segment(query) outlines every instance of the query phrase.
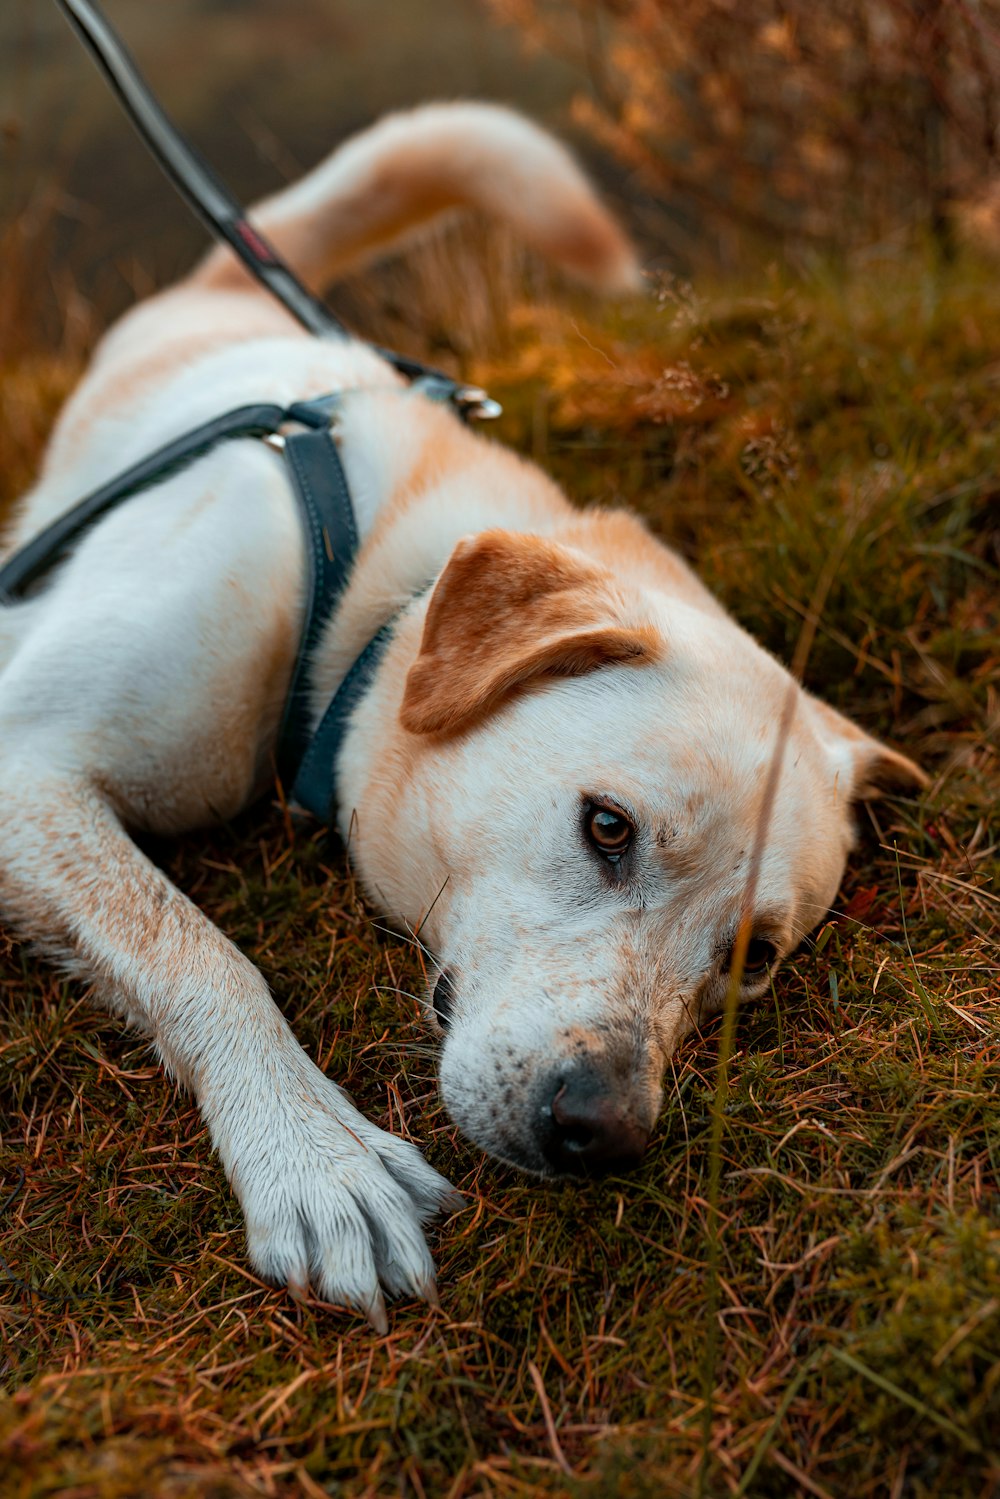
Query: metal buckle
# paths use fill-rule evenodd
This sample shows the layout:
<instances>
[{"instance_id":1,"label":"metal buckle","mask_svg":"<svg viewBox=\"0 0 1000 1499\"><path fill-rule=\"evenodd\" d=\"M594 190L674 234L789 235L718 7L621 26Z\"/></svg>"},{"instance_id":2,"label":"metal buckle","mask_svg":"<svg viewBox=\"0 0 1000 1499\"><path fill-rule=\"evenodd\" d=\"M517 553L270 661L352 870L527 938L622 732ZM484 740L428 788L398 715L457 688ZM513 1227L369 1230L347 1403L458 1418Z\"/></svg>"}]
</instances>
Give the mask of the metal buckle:
<instances>
[{"instance_id":1,"label":"metal buckle","mask_svg":"<svg viewBox=\"0 0 1000 1499\"><path fill-rule=\"evenodd\" d=\"M464 420L492 420L502 415L502 407L480 387L458 384L449 377L436 372L429 371L414 378L410 386L410 390L436 403L452 406Z\"/></svg>"},{"instance_id":2,"label":"metal buckle","mask_svg":"<svg viewBox=\"0 0 1000 1499\"><path fill-rule=\"evenodd\" d=\"M486 391L481 388L472 386L460 386L454 391L453 400L465 417L470 420L494 420L502 415L503 408L497 401L490 397Z\"/></svg>"}]
</instances>

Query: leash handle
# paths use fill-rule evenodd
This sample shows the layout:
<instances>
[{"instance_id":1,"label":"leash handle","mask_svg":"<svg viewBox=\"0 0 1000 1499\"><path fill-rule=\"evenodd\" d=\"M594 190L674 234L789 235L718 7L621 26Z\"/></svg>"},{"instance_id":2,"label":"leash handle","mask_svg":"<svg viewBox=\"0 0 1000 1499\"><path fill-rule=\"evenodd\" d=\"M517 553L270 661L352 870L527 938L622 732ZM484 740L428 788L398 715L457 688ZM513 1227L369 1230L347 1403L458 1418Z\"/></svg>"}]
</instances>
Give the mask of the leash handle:
<instances>
[{"instance_id":1,"label":"leash handle","mask_svg":"<svg viewBox=\"0 0 1000 1499\"><path fill-rule=\"evenodd\" d=\"M308 332L319 337L351 337L350 332L323 303L309 291L275 249L249 221L241 204L193 149L165 113L115 30L93 0L56 0L59 6L97 63L132 122L177 191L216 238L226 242L254 277L274 295ZM501 408L477 387L461 385L435 369L377 346L372 347L409 381L429 376L449 386L449 399L464 418L490 419L500 414Z\"/></svg>"}]
</instances>

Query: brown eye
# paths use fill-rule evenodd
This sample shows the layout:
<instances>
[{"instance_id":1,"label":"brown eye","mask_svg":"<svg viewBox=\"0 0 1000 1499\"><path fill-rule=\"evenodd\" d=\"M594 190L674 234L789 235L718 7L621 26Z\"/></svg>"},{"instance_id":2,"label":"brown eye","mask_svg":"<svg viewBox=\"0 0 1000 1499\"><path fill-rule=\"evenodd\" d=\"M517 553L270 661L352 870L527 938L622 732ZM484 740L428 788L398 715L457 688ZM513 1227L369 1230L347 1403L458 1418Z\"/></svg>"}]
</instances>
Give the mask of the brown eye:
<instances>
[{"instance_id":1,"label":"brown eye","mask_svg":"<svg viewBox=\"0 0 1000 1499\"><path fill-rule=\"evenodd\" d=\"M753 938L748 945L745 963L745 971L749 974L757 974L762 973L771 967L776 957L776 949L773 943L765 939Z\"/></svg>"},{"instance_id":2,"label":"brown eye","mask_svg":"<svg viewBox=\"0 0 1000 1499\"><path fill-rule=\"evenodd\" d=\"M626 852L634 836L634 827L627 817L616 810L603 806L590 806L586 818L586 834L591 844L600 854L609 859L616 860Z\"/></svg>"},{"instance_id":3,"label":"brown eye","mask_svg":"<svg viewBox=\"0 0 1000 1499\"><path fill-rule=\"evenodd\" d=\"M778 953L774 942L761 938L751 938L748 944L743 970L744 977L757 978L763 975L773 964ZM731 950L726 966L728 970L732 965L733 953Z\"/></svg>"}]
</instances>

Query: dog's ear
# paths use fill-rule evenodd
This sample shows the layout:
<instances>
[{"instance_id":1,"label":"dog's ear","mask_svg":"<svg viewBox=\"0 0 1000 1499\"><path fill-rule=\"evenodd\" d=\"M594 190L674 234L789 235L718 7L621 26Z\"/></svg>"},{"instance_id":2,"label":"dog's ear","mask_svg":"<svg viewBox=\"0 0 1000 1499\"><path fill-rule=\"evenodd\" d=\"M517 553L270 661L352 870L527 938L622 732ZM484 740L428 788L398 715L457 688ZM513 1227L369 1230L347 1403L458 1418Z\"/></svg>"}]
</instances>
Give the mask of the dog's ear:
<instances>
[{"instance_id":1,"label":"dog's ear","mask_svg":"<svg viewBox=\"0 0 1000 1499\"><path fill-rule=\"evenodd\" d=\"M875 799L888 792L912 793L925 788L931 779L915 762L867 734L849 719L828 705L806 695L818 721L820 737L834 759L850 800L854 801Z\"/></svg>"},{"instance_id":2,"label":"dog's ear","mask_svg":"<svg viewBox=\"0 0 1000 1499\"><path fill-rule=\"evenodd\" d=\"M538 537L495 530L459 542L434 589L428 609L419 656L408 674L400 716L404 728L413 733L461 732L487 715L513 694L546 678L581 675L611 664L645 664L660 654L663 642L655 628L643 619L640 600L617 587L611 574L577 552Z\"/></svg>"}]
</instances>

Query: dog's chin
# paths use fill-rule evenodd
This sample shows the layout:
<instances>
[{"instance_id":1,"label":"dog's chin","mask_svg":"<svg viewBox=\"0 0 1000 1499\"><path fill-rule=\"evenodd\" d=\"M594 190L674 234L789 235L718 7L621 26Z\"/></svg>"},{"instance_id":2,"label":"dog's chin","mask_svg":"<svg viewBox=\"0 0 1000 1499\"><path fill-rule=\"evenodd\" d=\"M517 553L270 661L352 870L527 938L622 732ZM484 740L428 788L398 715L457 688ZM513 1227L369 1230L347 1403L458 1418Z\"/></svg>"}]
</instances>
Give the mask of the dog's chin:
<instances>
[{"instance_id":1,"label":"dog's chin","mask_svg":"<svg viewBox=\"0 0 1000 1499\"><path fill-rule=\"evenodd\" d=\"M599 1169L589 1169L582 1162L579 1169L574 1170L558 1169L540 1157L527 1162L523 1156L491 1150L486 1153L499 1162L516 1170L522 1175L540 1181L581 1185L588 1181L603 1179L608 1173Z\"/></svg>"},{"instance_id":2,"label":"dog's chin","mask_svg":"<svg viewBox=\"0 0 1000 1499\"><path fill-rule=\"evenodd\" d=\"M494 1162L512 1168L521 1174L536 1179L557 1180L562 1173L557 1171L538 1148L507 1133L488 1127L459 1107L454 1107L445 1096L444 1102L448 1115L463 1137Z\"/></svg>"},{"instance_id":3,"label":"dog's chin","mask_svg":"<svg viewBox=\"0 0 1000 1499\"><path fill-rule=\"evenodd\" d=\"M538 1180L556 1181L562 1179L571 1179L568 1173L562 1173L557 1170L540 1154L506 1142L495 1143L487 1145L477 1143L479 1148L491 1159L505 1166L512 1168L522 1175Z\"/></svg>"}]
</instances>

